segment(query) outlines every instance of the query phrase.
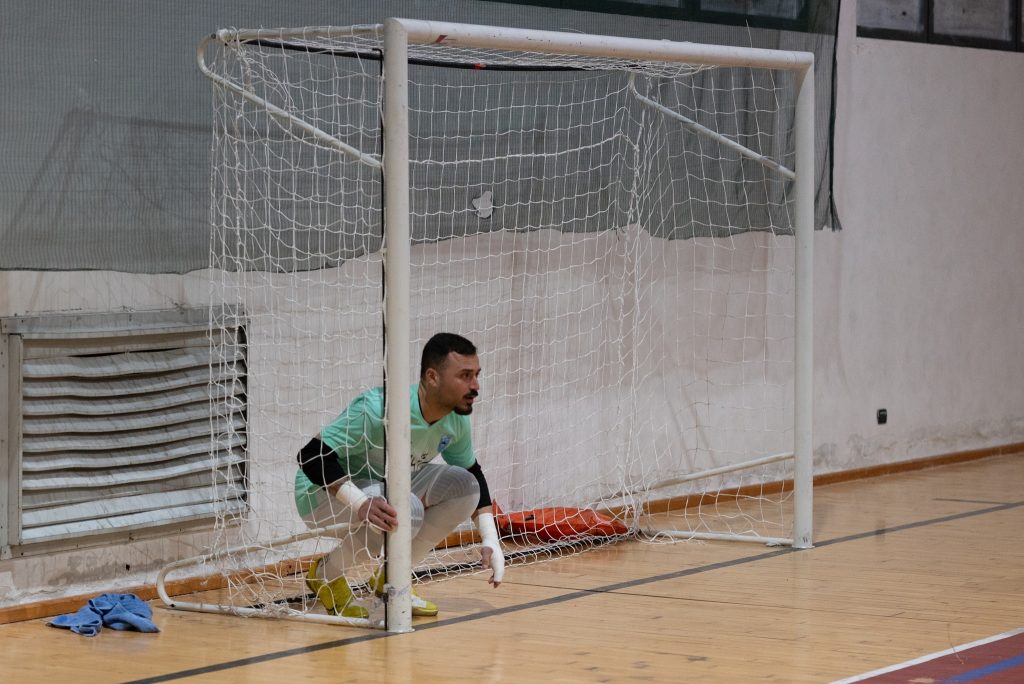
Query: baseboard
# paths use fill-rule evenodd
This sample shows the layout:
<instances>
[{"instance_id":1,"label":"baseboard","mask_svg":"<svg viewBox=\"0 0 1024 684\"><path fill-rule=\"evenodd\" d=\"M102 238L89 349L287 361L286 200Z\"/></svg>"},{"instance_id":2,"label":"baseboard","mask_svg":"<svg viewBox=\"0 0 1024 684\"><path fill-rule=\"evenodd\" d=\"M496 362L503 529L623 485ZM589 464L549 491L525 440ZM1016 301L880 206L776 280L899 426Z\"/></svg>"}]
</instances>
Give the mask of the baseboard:
<instances>
[{"instance_id":1,"label":"baseboard","mask_svg":"<svg viewBox=\"0 0 1024 684\"><path fill-rule=\"evenodd\" d=\"M940 466L967 462L988 457L1017 454L1024 454L1024 441L998 446L964 451L904 461L883 464L814 476L814 486L821 486L860 479L913 471Z\"/></svg>"},{"instance_id":2,"label":"baseboard","mask_svg":"<svg viewBox=\"0 0 1024 684\"><path fill-rule=\"evenodd\" d=\"M814 486L821 486L972 461L989 457L1024 453L1024 442L1010 444L847 470L814 476ZM96 594L85 594L45 600L0 609L0 624L44 618L76 611ZM663 500L649 503L646 508L653 513L679 510L711 501L763 493L775 493L792 489L792 480L787 480L721 492L714 495L702 494ZM165 587L170 597L224 588L229 581L225 576L209 575L166 582ZM154 584L110 590L117 593L132 593L147 601L159 598ZM439 547L455 546L480 540L474 532L450 534ZM280 564L279 571L288 574L305 571L312 559L305 558Z\"/></svg>"}]
</instances>

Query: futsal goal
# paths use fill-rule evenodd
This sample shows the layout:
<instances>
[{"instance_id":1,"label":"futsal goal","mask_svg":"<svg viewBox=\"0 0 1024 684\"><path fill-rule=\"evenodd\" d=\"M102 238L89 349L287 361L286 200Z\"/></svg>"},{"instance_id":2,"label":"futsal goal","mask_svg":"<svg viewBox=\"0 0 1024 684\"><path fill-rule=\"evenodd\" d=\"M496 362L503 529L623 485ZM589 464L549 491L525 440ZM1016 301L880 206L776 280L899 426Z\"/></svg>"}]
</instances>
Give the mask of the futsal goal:
<instances>
[{"instance_id":1,"label":"futsal goal","mask_svg":"<svg viewBox=\"0 0 1024 684\"><path fill-rule=\"evenodd\" d=\"M570 553L610 540L730 539L811 546L811 245L813 214L813 55L804 53L395 19L381 25L218 31L199 45L199 66L214 87L211 261L215 356L234 369L210 377L246 378L244 418L214 421L211 440L247 444L243 476L224 483L223 496L245 501L217 521L215 549L165 568L160 580L165 603L187 609L361 624L379 622L323 615L301 584L309 560L333 548L340 530L306 530L292 502L296 452L364 389L386 386L388 496L402 519L409 519L409 389L423 342L438 331L457 332L480 349L482 391L472 417L474 446L498 504L506 513L566 507L593 510L622 525L609 535L522 534L506 541L511 564ZM392 598L380 610L389 630L409 629L408 578L439 578L472 569L476 554L467 525L464 544L437 550L422 567L410 568L408 526L399 525L385 545ZM163 580L189 565L228 577L228 588L196 603L165 596ZM220 396L236 396L236 387L216 387Z\"/></svg>"}]
</instances>

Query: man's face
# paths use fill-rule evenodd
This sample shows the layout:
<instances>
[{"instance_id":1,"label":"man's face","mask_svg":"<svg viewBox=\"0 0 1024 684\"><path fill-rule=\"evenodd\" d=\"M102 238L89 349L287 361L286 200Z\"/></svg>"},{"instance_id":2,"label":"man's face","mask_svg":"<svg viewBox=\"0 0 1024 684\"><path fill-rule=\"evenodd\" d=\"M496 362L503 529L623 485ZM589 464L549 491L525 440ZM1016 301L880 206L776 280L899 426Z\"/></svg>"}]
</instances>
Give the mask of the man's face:
<instances>
[{"instance_id":1,"label":"man's face","mask_svg":"<svg viewBox=\"0 0 1024 684\"><path fill-rule=\"evenodd\" d=\"M443 367L438 370L428 369L428 380L433 381L436 401L461 415L468 415L472 412L474 400L478 395L480 387L478 379L481 370L478 355L462 355L455 352L450 352Z\"/></svg>"}]
</instances>

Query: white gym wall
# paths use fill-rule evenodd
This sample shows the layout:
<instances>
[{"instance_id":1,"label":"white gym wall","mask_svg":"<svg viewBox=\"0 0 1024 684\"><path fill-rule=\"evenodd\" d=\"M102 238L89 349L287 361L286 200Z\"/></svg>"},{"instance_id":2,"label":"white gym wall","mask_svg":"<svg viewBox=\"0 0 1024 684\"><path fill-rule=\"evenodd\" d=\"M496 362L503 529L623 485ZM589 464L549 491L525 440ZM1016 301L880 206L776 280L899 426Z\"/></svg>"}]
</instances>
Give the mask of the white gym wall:
<instances>
[{"instance_id":1,"label":"white gym wall","mask_svg":"<svg viewBox=\"0 0 1024 684\"><path fill-rule=\"evenodd\" d=\"M856 3L844 2L838 39L837 110L835 150L835 193L843 232L818 232L815 247L815 473L824 473L1024 441L1024 270L1020 266L1024 251L1024 54L883 40L855 38ZM888 424L876 425L876 409L888 409Z\"/></svg>"}]
</instances>

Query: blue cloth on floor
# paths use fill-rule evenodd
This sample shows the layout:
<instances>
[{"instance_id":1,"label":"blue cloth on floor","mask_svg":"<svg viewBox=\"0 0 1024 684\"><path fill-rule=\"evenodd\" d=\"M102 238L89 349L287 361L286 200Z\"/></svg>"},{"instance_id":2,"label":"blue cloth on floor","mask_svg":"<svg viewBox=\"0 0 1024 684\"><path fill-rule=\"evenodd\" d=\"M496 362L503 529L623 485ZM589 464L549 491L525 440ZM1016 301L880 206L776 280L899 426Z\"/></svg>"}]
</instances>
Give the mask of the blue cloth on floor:
<instances>
[{"instance_id":1,"label":"blue cloth on floor","mask_svg":"<svg viewBox=\"0 0 1024 684\"><path fill-rule=\"evenodd\" d=\"M87 636L96 636L104 626L119 630L135 630L143 632L158 632L159 630L151 619L152 611L149 605L134 594L103 594L92 599L76 612L55 617L49 624L56 627L67 628L75 633Z\"/></svg>"}]
</instances>

